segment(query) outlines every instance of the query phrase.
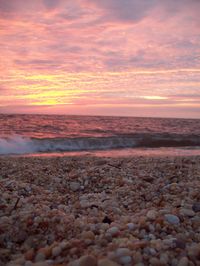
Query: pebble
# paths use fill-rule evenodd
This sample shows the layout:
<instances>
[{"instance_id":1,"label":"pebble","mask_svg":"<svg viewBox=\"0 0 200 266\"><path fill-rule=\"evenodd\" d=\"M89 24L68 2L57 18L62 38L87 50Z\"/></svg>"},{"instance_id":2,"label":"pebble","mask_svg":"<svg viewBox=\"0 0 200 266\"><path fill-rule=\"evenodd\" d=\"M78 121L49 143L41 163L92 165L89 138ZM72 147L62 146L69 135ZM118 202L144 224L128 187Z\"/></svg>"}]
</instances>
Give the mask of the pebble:
<instances>
[{"instance_id":1,"label":"pebble","mask_svg":"<svg viewBox=\"0 0 200 266\"><path fill-rule=\"evenodd\" d=\"M79 264L77 265L82 266L97 266L97 261L95 257L91 255L86 255L82 256L79 260Z\"/></svg>"},{"instance_id":2,"label":"pebble","mask_svg":"<svg viewBox=\"0 0 200 266\"><path fill-rule=\"evenodd\" d=\"M190 257L195 260L200 258L200 243L196 244L198 243L193 243L188 249L188 253L189 257Z\"/></svg>"},{"instance_id":3,"label":"pebble","mask_svg":"<svg viewBox=\"0 0 200 266\"><path fill-rule=\"evenodd\" d=\"M197 202L193 204L192 208L194 212L200 212L200 202Z\"/></svg>"},{"instance_id":4,"label":"pebble","mask_svg":"<svg viewBox=\"0 0 200 266\"><path fill-rule=\"evenodd\" d=\"M170 223L170 224L174 224L175 225L180 223L180 220L178 216L170 214L165 214L164 216L166 221Z\"/></svg>"},{"instance_id":5,"label":"pebble","mask_svg":"<svg viewBox=\"0 0 200 266\"><path fill-rule=\"evenodd\" d=\"M52 256L55 257L59 256L62 251L62 248L59 246L55 247L52 249Z\"/></svg>"},{"instance_id":6,"label":"pebble","mask_svg":"<svg viewBox=\"0 0 200 266\"><path fill-rule=\"evenodd\" d=\"M130 264L132 260L132 257L130 256L123 256L119 258L119 262L123 264Z\"/></svg>"},{"instance_id":7,"label":"pebble","mask_svg":"<svg viewBox=\"0 0 200 266\"><path fill-rule=\"evenodd\" d=\"M160 260L161 264L167 265L169 260L169 257L167 253L161 253L160 256Z\"/></svg>"},{"instance_id":8,"label":"pebble","mask_svg":"<svg viewBox=\"0 0 200 266\"><path fill-rule=\"evenodd\" d=\"M180 214L184 216L191 217L195 216L195 212L191 209L187 209L183 208L181 209L180 210Z\"/></svg>"},{"instance_id":9,"label":"pebble","mask_svg":"<svg viewBox=\"0 0 200 266\"><path fill-rule=\"evenodd\" d=\"M33 264L33 266L47 266L51 265L48 261L44 261L42 262L38 262Z\"/></svg>"},{"instance_id":10,"label":"pebble","mask_svg":"<svg viewBox=\"0 0 200 266\"><path fill-rule=\"evenodd\" d=\"M121 257L126 255L130 255L130 250L127 248L118 248L115 252L115 253L117 257Z\"/></svg>"},{"instance_id":11,"label":"pebble","mask_svg":"<svg viewBox=\"0 0 200 266\"><path fill-rule=\"evenodd\" d=\"M146 215L149 220L155 220L157 216L157 211L153 210L149 210L147 213L147 215Z\"/></svg>"},{"instance_id":12,"label":"pebble","mask_svg":"<svg viewBox=\"0 0 200 266\"><path fill-rule=\"evenodd\" d=\"M81 186L80 183L76 182L70 182L70 189L75 192L79 190Z\"/></svg>"},{"instance_id":13,"label":"pebble","mask_svg":"<svg viewBox=\"0 0 200 266\"><path fill-rule=\"evenodd\" d=\"M82 233L82 237L83 239L87 239L94 240L95 238L95 236L93 232L91 231L86 231Z\"/></svg>"},{"instance_id":14,"label":"pebble","mask_svg":"<svg viewBox=\"0 0 200 266\"><path fill-rule=\"evenodd\" d=\"M152 257L151 259L150 257L149 263L150 261L150 265L155 266L160 266L161 264L160 260L158 258L154 257Z\"/></svg>"},{"instance_id":15,"label":"pebble","mask_svg":"<svg viewBox=\"0 0 200 266\"><path fill-rule=\"evenodd\" d=\"M80 203L81 208L88 208L89 206L89 204L87 200L81 200Z\"/></svg>"},{"instance_id":16,"label":"pebble","mask_svg":"<svg viewBox=\"0 0 200 266\"><path fill-rule=\"evenodd\" d=\"M70 261L67 265L68 266L79 266L79 259L75 259L77 260ZM63 266L64 266L64 265L63 264Z\"/></svg>"},{"instance_id":17,"label":"pebble","mask_svg":"<svg viewBox=\"0 0 200 266\"><path fill-rule=\"evenodd\" d=\"M119 264L113 261L106 258L104 259L100 259L98 262L98 266L119 266Z\"/></svg>"},{"instance_id":18,"label":"pebble","mask_svg":"<svg viewBox=\"0 0 200 266\"><path fill-rule=\"evenodd\" d=\"M114 226L114 227L109 228L107 231L107 233L111 235L112 236L117 236L119 232L119 228Z\"/></svg>"},{"instance_id":19,"label":"pebble","mask_svg":"<svg viewBox=\"0 0 200 266\"><path fill-rule=\"evenodd\" d=\"M50 247L48 246L45 247L38 250L38 253L43 253L45 256L45 258L49 258L52 254L52 251Z\"/></svg>"},{"instance_id":20,"label":"pebble","mask_svg":"<svg viewBox=\"0 0 200 266\"><path fill-rule=\"evenodd\" d=\"M34 249L29 249L25 254L24 256L27 261L32 261L34 258L35 254Z\"/></svg>"},{"instance_id":21,"label":"pebble","mask_svg":"<svg viewBox=\"0 0 200 266\"><path fill-rule=\"evenodd\" d=\"M177 266L188 266L189 262L188 258L186 257L182 257L179 261Z\"/></svg>"},{"instance_id":22,"label":"pebble","mask_svg":"<svg viewBox=\"0 0 200 266\"><path fill-rule=\"evenodd\" d=\"M33 266L33 263L30 261L26 261L24 265L25 266Z\"/></svg>"},{"instance_id":23,"label":"pebble","mask_svg":"<svg viewBox=\"0 0 200 266\"><path fill-rule=\"evenodd\" d=\"M195 262L199 260L200 252L200 236L198 232L200 227L199 198L199 173L200 157L185 160L181 158L123 158L107 159L103 165L98 166L98 159L86 157L79 160L67 157L43 159L46 165L41 164L41 158L8 158L0 158L0 176L7 174L7 179L0 179L0 229L0 256L3 260L0 264L5 265L43 266L48 265L62 266L66 265L73 266L140 266L149 265L194 266ZM155 176L153 185L142 181L140 176L143 172L145 176ZM169 185L167 189L159 190L170 183L170 178L175 176L172 181L178 183ZM192 159L194 163L189 172L185 171ZM23 194L16 208L13 210L18 196ZM88 185L82 190L82 186L86 180ZM11 164L12 160L17 162L14 168ZM54 183L54 176L60 177ZM31 188L26 191L27 185ZM44 170L47 166L48 172Z\"/></svg>"},{"instance_id":24,"label":"pebble","mask_svg":"<svg viewBox=\"0 0 200 266\"><path fill-rule=\"evenodd\" d=\"M128 223L127 226L129 230L134 230L136 226L135 225L134 223Z\"/></svg>"},{"instance_id":25,"label":"pebble","mask_svg":"<svg viewBox=\"0 0 200 266\"><path fill-rule=\"evenodd\" d=\"M45 254L40 252L38 253L37 254L35 258L35 262L40 262L45 260L46 258Z\"/></svg>"}]
</instances>

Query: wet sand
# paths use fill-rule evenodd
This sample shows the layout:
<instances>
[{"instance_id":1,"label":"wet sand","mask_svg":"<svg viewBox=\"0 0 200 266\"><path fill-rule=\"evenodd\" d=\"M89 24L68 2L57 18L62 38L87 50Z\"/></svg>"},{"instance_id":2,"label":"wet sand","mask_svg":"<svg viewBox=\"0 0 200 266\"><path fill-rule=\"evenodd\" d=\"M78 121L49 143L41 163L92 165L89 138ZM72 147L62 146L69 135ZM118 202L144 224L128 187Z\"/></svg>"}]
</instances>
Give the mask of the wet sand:
<instances>
[{"instance_id":1,"label":"wet sand","mask_svg":"<svg viewBox=\"0 0 200 266\"><path fill-rule=\"evenodd\" d=\"M141 157L120 158L74 157L44 158L0 157L0 265L17 265L34 266L58 265L81 266L154 265L170 265L187 266L200 265L200 156L180 157Z\"/></svg>"}]
</instances>

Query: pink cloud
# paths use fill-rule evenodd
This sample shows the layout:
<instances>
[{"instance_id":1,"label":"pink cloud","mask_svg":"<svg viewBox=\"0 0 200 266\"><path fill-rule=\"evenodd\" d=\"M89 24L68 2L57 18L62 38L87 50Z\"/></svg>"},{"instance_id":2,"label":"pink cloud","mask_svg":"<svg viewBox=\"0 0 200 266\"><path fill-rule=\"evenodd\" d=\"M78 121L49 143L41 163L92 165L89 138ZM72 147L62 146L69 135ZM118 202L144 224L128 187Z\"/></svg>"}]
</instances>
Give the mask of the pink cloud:
<instances>
[{"instance_id":1,"label":"pink cloud","mask_svg":"<svg viewBox=\"0 0 200 266\"><path fill-rule=\"evenodd\" d=\"M68 91L79 91L76 98L72 98L72 104L86 105L87 101L91 101L94 105L107 104L114 106L115 102L132 105L137 102L137 106L147 104L147 100L136 97L148 95L168 96L173 94L165 104L177 103L181 98L175 95L183 95L183 100L187 101L189 92L194 95L193 104L198 104L198 96L200 87L199 68L199 46L200 40L198 23L199 19L200 2L193 0L166 0L162 1L154 0L104 0L100 1L84 0L65 1L47 0L0 0L0 39L1 51L0 55L1 85L0 104L11 105L6 96L10 94L21 105L31 103L31 98L28 102L24 97L30 97L42 91L60 91L62 95ZM58 100L66 102L68 96ZM158 105L158 101L151 101L151 104ZM34 77L31 81L26 78Z\"/></svg>"}]
</instances>

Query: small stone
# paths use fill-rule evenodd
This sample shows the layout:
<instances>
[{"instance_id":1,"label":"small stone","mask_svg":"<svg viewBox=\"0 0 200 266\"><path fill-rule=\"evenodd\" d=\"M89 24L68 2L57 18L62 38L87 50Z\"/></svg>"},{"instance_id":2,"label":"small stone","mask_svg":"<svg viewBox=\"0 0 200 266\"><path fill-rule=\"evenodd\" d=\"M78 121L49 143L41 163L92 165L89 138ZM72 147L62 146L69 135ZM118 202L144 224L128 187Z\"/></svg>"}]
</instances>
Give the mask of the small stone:
<instances>
[{"instance_id":1,"label":"small stone","mask_svg":"<svg viewBox=\"0 0 200 266\"><path fill-rule=\"evenodd\" d=\"M135 228L135 224L133 223L128 223L127 226L129 230L134 230Z\"/></svg>"},{"instance_id":2,"label":"small stone","mask_svg":"<svg viewBox=\"0 0 200 266\"><path fill-rule=\"evenodd\" d=\"M152 257L151 259L150 257L149 263L150 261L150 265L155 266L160 266L161 264L160 260L158 258L154 257Z\"/></svg>"},{"instance_id":3,"label":"small stone","mask_svg":"<svg viewBox=\"0 0 200 266\"><path fill-rule=\"evenodd\" d=\"M157 212L154 210L150 210L146 213L148 214L146 215L149 220L155 220L157 216Z\"/></svg>"},{"instance_id":4,"label":"small stone","mask_svg":"<svg viewBox=\"0 0 200 266\"><path fill-rule=\"evenodd\" d=\"M143 248L147 246L148 242L144 240L138 240L134 241L131 245L131 248L134 249L138 249Z\"/></svg>"},{"instance_id":5,"label":"small stone","mask_svg":"<svg viewBox=\"0 0 200 266\"><path fill-rule=\"evenodd\" d=\"M114 226L114 227L109 228L107 231L107 233L111 235L111 236L115 236L118 235L119 231L119 228Z\"/></svg>"},{"instance_id":6,"label":"small stone","mask_svg":"<svg viewBox=\"0 0 200 266\"><path fill-rule=\"evenodd\" d=\"M43 253L45 256L45 258L49 258L51 255L51 248L48 246L45 247L38 250L38 253Z\"/></svg>"},{"instance_id":7,"label":"small stone","mask_svg":"<svg viewBox=\"0 0 200 266\"><path fill-rule=\"evenodd\" d=\"M176 242L175 244L176 238L166 238L168 239L164 239L163 242L164 245L171 248L175 248L176 246Z\"/></svg>"},{"instance_id":8,"label":"small stone","mask_svg":"<svg viewBox=\"0 0 200 266\"><path fill-rule=\"evenodd\" d=\"M80 183L76 182L70 182L70 189L75 192L79 190L81 186Z\"/></svg>"},{"instance_id":9,"label":"small stone","mask_svg":"<svg viewBox=\"0 0 200 266\"><path fill-rule=\"evenodd\" d=\"M45 254L41 252L37 253L37 254L35 258L35 262L41 262L45 260L46 258Z\"/></svg>"},{"instance_id":10,"label":"small stone","mask_svg":"<svg viewBox=\"0 0 200 266\"><path fill-rule=\"evenodd\" d=\"M75 259L77 260L72 261L67 264L67 266L79 266L79 259Z\"/></svg>"},{"instance_id":11,"label":"small stone","mask_svg":"<svg viewBox=\"0 0 200 266\"><path fill-rule=\"evenodd\" d=\"M91 255L86 255L82 256L79 260L79 264L77 265L82 266L97 266L97 261L95 257Z\"/></svg>"},{"instance_id":12,"label":"small stone","mask_svg":"<svg viewBox=\"0 0 200 266\"><path fill-rule=\"evenodd\" d=\"M174 242L176 246L176 248L185 249L186 245L185 241L184 241L181 239L176 239Z\"/></svg>"},{"instance_id":13,"label":"small stone","mask_svg":"<svg viewBox=\"0 0 200 266\"><path fill-rule=\"evenodd\" d=\"M59 245L59 247L63 250L69 248L70 246L69 242L68 242L64 240L65 241L62 241Z\"/></svg>"},{"instance_id":14,"label":"small stone","mask_svg":"<svg viewBox=\"0 0 200 266\"><path fill-rule=\"evenodd\" d=\"M177 266L188 266L189 261L187 257L182 257L179 261Z\"/></svg>"},{"instance_id":15,"label":"small stone","mask_svg":"<svg viewBox=\"0 0 200 266\"><path fill-rule=\"evenodd\" d=\"M175 225L180 223L180 219L175 215L169 214L165 214L164 216L166 221L170 223L170 224L174 224Z\"/></svg>"},{"instance_id":16,"label":"small stone","mask_svg":"<svg viewBox=\"0 0 200 266\"><path fill-rule=\"evenodd\" d=\"M23 257L20 257L16 258L17 259L11 261L9 265L9 263L7 264L6 265L8 266L12 266L10 265L14 266L18 266L26 264L25 263L25 261ZM0 265L4 265L6 264L0 264Z\"/></svg>"},{"instance_id":17,"label":"small stone","mask_svg":"<svg viewBox=\"0 0 200 266\"><path fill-rule=\"evenodd\" d=\"M183 208L180 210L180 214L184 216L191 217L192 217L196 214L195 213L192 209L187 209Z\"/></svg>"},{"instance_id":18,"label":"small stone","mask_svg":"<svg viewBox=\"0 0 200 266\"><path fill-rule=\"evenodd\" d=\"M34 266L49 266L49 262L47 261L43 261L41 262L37 262L32 265Z\"/></svg>"},{"instance_id":19,"label":"small stone","mask_svg":"<svg viewBox=\"0 0 200 266\"><path fill-rule=\"evenodd\" d=\"M98 266L118 266L120 265L115 262L111 260L104 258L106 259L100 259L98 262Z\"/></svg>"},{"instance_id":20,"label":"small stone","mask_svg":"<svg viewBox=\"0 0 200 266\"><path fill-rule=\"evenodd\" d=\"M197 202L193 204L192 208L194 212L200 212L200 202Z\"/></svg>"},{"instance_id":21,"label":"small stone","mask_svg":"<svg viewBox=\"0 0 200 266\"><path fill-rule=\"evenodd\" d=\"M160 260L161 264L167 265L169 260L169 257L167 253L161 253L160 256Z\"/></svg>"},{"instance_id":22,"label":"small stone","mask_svg":"<svg viewBox=\"0 0 200 266\"><path fill-rule=\"evenodd\" d=\"M178 259L177 258L173 258L170 262L170 265L173 266L177 266L178 264Z\"/></svg>"},{"instance_id":23,"label":"small stone","mask_svg":"<svg viewBox=\"0 0 200 266\"><path fill-rule=\"evenodd\" d=\"M35 255L34 249L31 249L27 251L24 256L27 261L32 261L34 259L34 255Z\"/></svg>"},{"instance_id":24,"label":"small stone","mask_svg":"<svg viewBox=\"0 0 200 266\"><path fill-rule=\"evenodd\" d=\"M118 248L115 253L116 253L116 256L118 257L127 256L125 255L130 255L130 250L127 248Z\"/></svg>"},{"instance_id":25,"label":"small stone","mask_svg":"<svg viewBox=\"0 0 200 266\"><path fill-rule=\"evenodd\" d=\"M81 208L88 208L89 206L89 204L87 200L81 200L80 203Z\"/></svg>"},{"instance_id":26,"label":"small stone","mask_svg":"<svg viewBox=\"0 0 200 266\"><path fill-rule=\"evenodd\" d=\"M191 218L191 221L194 229L196 229L200 228L200 217L198 216L194 216L196 217Z\"/></svg>"},{"instance_id":27,"label":"small stone","mask_svg":"<svg viewBox=\"0 0 200 266\"><path fill-rule=\"evenodd\" d=\"M88 239L93 240L95 239L95 236L93 232L91 231L84 231L82 234L82 238L84 239Z\"/></svg>"},{"instance_id":28,"label":"small stone","mask_svg":"<svg viewBox=\"0 0 200 266\"><path fill-rule=\"evenodd\" d=\"M55 257L59 256L62 251L61 247L59 246L55 247L52 249L52 256Z\"/></svg>"},{"instance_id":29,"label":"small stone","mask_svg":"<svg viewBox=\"0 0 200 266\"><path fill-rule=\"evenodd\" d=\"M123 256L119 258L119 262L122 264L127 264L131 263L132 259L131 256Z\"/></svg>"},{"instance_id":30,"label":"small stone","mask_svg":"<svg viewBox=\"0 0 200 266\"><path fill-rule=\"evenodd\" d=\"M200 245L199 243L197 244L196 243L192 244L189 248L188 253L189 257L191 257L193 259L199 259L200 257Z\"/></svg>"},{"instance_id":31,"label":"small stone","mask_svg":"<svg viewBox=\"0 0 200 266\"><path fill-rule=\"evenodd\" d=\"M26 261L24 265L25 266L32 266L34 264L30 261Z\"/></svg>"}]
</instances>

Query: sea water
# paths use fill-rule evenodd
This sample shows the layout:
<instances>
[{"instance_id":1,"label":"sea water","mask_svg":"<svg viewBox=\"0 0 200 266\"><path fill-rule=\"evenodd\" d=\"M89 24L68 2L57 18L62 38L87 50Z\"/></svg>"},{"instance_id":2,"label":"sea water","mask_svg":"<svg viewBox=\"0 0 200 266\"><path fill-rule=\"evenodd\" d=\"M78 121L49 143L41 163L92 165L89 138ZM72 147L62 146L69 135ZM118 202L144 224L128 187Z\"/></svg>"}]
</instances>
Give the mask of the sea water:
<instances>
[{"instance_id":1,"label":"sea water","mask_svg":"<svg viewBox=\"0 0 200 266\"><path fill-rule=\"evenodd\" d=\"M196 119L149 118L130 117L88 116L47 115L10 115L0 114L0 155L28 154L32 156L39 155L51 155L61 156L65 155L96 154L106 156L132 155L137 154L141 155L150 154L164 154L193 155L200 154L200 120Z\"/></svg>"}]
</instances>

